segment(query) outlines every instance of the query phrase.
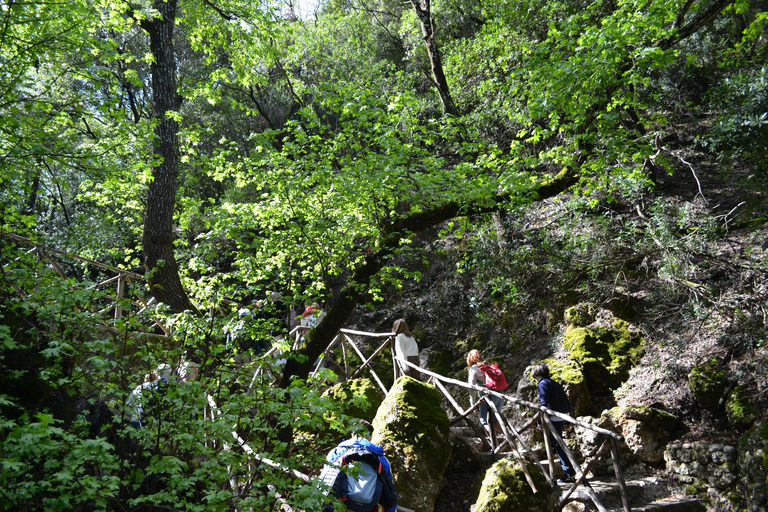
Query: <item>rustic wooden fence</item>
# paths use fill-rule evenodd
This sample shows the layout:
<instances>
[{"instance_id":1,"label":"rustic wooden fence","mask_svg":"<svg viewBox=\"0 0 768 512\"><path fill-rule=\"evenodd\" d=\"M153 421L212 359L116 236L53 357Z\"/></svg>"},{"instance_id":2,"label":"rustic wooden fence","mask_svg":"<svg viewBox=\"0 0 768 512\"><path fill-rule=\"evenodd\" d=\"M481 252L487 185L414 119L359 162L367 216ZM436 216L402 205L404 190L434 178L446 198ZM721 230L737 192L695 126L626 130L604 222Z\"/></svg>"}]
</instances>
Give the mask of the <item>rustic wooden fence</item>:
<instances>
[{"instance_id":1,"label":"rustic wooden fence","mask_svg":"<svg viewBox=\"0 0 768 512\"><path fill-rule=\"evenodd\" d=\"M610 451L615 474L621 495L624 512L632 512L620 463L617 443L624 440L622 436L614 432L581 421L570 416L514 396L446 377L406 361L396 359L393 344L395 333L374 333L342 329L328 346L316 363L315 372L325 365L333 365L342 379L353 379L367 370L386 396L388 391L380 378L372 367L371 362L389 346L392 360L395 380L404 373L405 368L410 367L415 370L440 391L448 405L452 425L463 422L481 439L485 438L497 455L506 449L519 461L527 481L535 494L538 490L524 460L526 456L545 476L548 485L555 486L555 463L549 435L543 435L548 468L542 464L537 455L524 439L522 433L540 423L545 433L549 432L566 453L576 473L575 481L562 496L558 509L562 507L577 488L583 485L599 512L608 512L599 497L586 479L586 475L605 452ZM593 458L591 464L582 469L573 453L551 423L551 415L567 421L574 427L592 430L603 441ZM471 415L481 405L481 400L485 401L503 430L503 440L499 443L495 442L493 432L488 433L474 421ZM531 412L532 418L520 428L515 428L490 399L491 394ZM477 401L474 406L465 410L449 392L449 385L478 392L482 398ZM384 341L373 344L376 348L366 355L353 337L365 337ZM349 354L355 353L362 363L358 365L350 364ZM292 333L295 337L294 348L299 346L303 330ZM342 360L337 360L339 354Z\"/></svg>"},{"instance_id":2,"label":"rustic wooden fence","mask_svg":"<svg viewBox=\"0 0 768 512\"><path fill-rule=\"evenodd\" d=\"M156 302L154 296L146 299L142 292L144 276L123 269L119 269L78 255L57 250L15 234L3 233L4 237L32 246L25 254L35 254L39 262L45 262L64 282L69 278L56 258L63 258L72 259L99 269L110 277L92 285L87 289L104 290L108 292L103 295L100 309L92 311L102 317L103 324L109 326L108 316L112 321L117 321L125 317L124 305L126 302L137 309L130 314L137 316L149 311ZM161 330L164 336L170 336L170 331L156 318L152 318L150 325L140 327L141 331L151 332L157 329ZM24 298L29 297L27 291L17 288L16 291Z\"/></svg>"}]
</instances>

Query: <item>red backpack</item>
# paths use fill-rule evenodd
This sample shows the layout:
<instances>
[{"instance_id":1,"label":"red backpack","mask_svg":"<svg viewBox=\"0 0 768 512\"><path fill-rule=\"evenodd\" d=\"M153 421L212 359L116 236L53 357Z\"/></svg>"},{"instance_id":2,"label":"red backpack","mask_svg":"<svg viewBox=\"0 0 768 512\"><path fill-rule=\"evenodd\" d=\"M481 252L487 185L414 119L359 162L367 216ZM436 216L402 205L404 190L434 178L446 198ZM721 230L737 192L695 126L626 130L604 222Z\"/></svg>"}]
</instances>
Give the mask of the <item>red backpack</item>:
<instances>
[{"instance_id":1,"label":"red backpack","mask_svg":"<svg viewBox=\"0 0 768 512\"><path fill-rule=\"evenodd\" d=\"M498 364L494 363L489 365L480 365L480 369L485 373L485 384L487 388L497 391L502 391L507 389L508 385L505 377Z\"/></svg>"}]
</instances>

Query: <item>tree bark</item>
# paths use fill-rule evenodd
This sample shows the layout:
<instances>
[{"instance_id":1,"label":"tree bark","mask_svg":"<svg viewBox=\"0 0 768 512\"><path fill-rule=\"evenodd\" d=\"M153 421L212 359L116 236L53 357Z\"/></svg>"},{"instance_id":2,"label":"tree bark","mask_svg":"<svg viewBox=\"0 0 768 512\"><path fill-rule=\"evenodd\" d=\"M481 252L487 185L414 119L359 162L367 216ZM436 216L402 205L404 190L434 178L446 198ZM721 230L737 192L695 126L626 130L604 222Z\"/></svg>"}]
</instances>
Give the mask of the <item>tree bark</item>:
<instances>
[{"instance_id":1,"label":"tree bark","mask_svg":"<svg viewBox=\"0 0 768 512\"><path fill-rule=\"evenodd\" d=\"M151 51L154 58L151 67L153 99L153 118L157 124L154 131L154 158L158 162L153 165L152 179L148 189L147 204L143 235L145 265L151 292L159 302L164 302L175 312L194 308L181 284L174 252L173 218L177 188L179 155L178 124L173 115L177 113L181 103L181 98L176 89L176 65L173 38L177 0L155 0L154 7L160 13L159 17L141 20L140 26L149 34Z\"/></svg>"},{"instance_id":2,"label":"tree bark","mask_svg":"<svg viewBox=\"0 0 768 512\"><path fill-rule=\"evenodd\" d=\"M431 80L437 89L441 104L443 114L458 115L458 110L451 96L445 75L437 42L435 38L434 19L431 14L430 0L409 0L412 5L421 25L423 37L430 62L431 70Z\"/></svg>"}]
</instances>

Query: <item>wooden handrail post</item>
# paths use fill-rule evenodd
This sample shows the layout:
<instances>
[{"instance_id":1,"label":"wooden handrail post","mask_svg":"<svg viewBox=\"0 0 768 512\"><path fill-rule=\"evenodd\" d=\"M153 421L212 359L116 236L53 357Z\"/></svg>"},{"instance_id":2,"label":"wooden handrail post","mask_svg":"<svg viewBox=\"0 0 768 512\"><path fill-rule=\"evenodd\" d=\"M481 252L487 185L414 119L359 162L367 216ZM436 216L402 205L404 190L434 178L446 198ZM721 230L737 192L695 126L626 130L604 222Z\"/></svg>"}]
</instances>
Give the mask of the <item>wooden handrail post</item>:
<instances>
[{"instance_id":1,"label":"wooden handrail post","mask_svg":"<svg viewBox=\"0 0 768 512\"><path fill-rule=\"evenodd\" d=\"M501 427L507 442L512 450L514 455L517 460L526 479L534 494L538 494L538 491L525 461L517 449L514 441L510 435L503 420L504 419L496 406L488 396L485 396L481 399L486 401L488 406L492 409L494 416ZM489 425L493 438L493 424Z\"/></svg>"},{"instance_id":2,"label":"wooden handrail post","mask_svg":"<svg viewBox=\"0 0 768 512\"><path fill-rule=\"evenodd\" d=\"M541 427L541 431L544 439L545 446L548 462L549 473L551 481L554 481L554 460L552 452L551 440L547 428L546 430L546 425L542 419L544 415L541 411L538 414Z\"/></svg>"},{"instance_id":3,"label":"wooden handrail post","mask_svg":"<svg viewBox=\"0 0 768 512\"><path fill-rule=\"evenodd\" d=\"M122 316L122 306L121 302L123 298L124 294L125 282L125 276L122 272L118 275L117 286L117 296L114 317L115 321L118 321Z\"/></svg>"},{"instance_id":4,"label":"wooden handrail post","mask_svg":"<svg viewBox=\"0 0 768 512\"><path fill-rule=\"evenodd\" d=\"M558 443L570 461L572 466L576 473L576 481L571 488L575 488L583 482L586 490L599 512L607 512L607 510L594 490L589 483L585 482L585 475L578 463L573 453L559 434L555 429L550 419L546 414L542 414L542 419L551 433L556 443Z\"/></svg>"},{"instance_id":5,"label":"wooden handrail post","mask_svg":"<svg viewBox=\"0 0 768 512\"><path fill-rule=\"evenodd\" d=\"M611 445L611 454L616 478L620 489L623 507L625 512L631 512L631 508L620 462L616 439L609 437Z\"/></svg>"}]
</instances>

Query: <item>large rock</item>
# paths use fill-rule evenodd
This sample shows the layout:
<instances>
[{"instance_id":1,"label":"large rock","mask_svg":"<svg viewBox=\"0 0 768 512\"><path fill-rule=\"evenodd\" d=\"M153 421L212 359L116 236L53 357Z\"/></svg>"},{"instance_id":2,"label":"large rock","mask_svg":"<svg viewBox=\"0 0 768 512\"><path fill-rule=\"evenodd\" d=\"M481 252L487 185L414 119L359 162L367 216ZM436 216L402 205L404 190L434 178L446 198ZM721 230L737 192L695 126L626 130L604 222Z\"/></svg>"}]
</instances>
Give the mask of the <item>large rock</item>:
<instances>
[{"instance_id":1,"label":"large rock","mask_svg":"<svg viewBox=\"0 0 768 512\"><path fill-rule=\"evenodd\" d=\"M599 460L595 461L594 455L599 447L605 439L604 435L588 428L572 427L569 432L570 447L582 465L582 469L592 463L590 471L592 476L599 476L613 473L610 451L607 451L602 454ZM619 428L614 425L608 424L602 419L589 416L580 416L577 419L584 423L590 424L599 427L606 428L619 433Z\"/></svg>"},{"instance_id":2,"label":"large rock","mask_svg":"<svg viewBox=\"0 0 768 512\"><path fill-rule=\"evenodd\" d=\"M692 393L697 403L703 408L713 410L718 409L721 401L728 387L728 383L725 370L718 368L717 359L713 359L706 363L695 367L694 366L688 376L688 383Z\"/></svg>"},{"instance_id":3,"label":"large rock","mask_svg":"<svg viewBox=\"0 0 768 512\"><path fill-rule=\"evenodd\" d=\"M624 436L626 448L637 460L651 464L663 462L666 446L674 432L680 428L681 424L680 420L673 415L662 410L641 406L615 407L606 412L601 419L601 424L606 428L617 431Z\"/></svg>"},{"instance_id":4,"label":"large rock","mask_svg":"<svg viewBox=\"0 0 768 512\"><path fill-rule=\"evenodd\" d=\"M451 455L451 445L449 437L449 420L441 405L441 395L435 388L409 377L401 377L395 383L381 405L373 422L374 430L372 441L382 446L391 464L400 505L421 512L431 512L445 481L444 477Z\"/></svg>"},{"instance_id":5,"label":"large rock","mask_svg":"<svg viewBox=\"0 0 768 512\"><path fill-rule=\"evenodd\" d=\"M628 379L631 368L638 363L644 352L643 339L639 332L630 329L627 322L615 318L611 327L599 325L592 327L578 327L570 330L564 335L563 346L568 350L570 359L580 364L583 369L587 384L592 394L599 395L607 394L618 388Z\"/></svg>"},{"instance_id":6,"label":"large rock","mask_svg":"<svg viewBox=\"0 0 768 512\"><path fill-rule=\"evenodd\" d=\"M534 493L526 479L524 474L518 462L509 458L504 458L496 463L487 471L476 503L473 512L550 512L556 508L558 496L547 486L544 475L531 463L527 462L527 468L538 492Z\"/></svg>"},{"instance_id":7,"label":"large rock","mask_svg":"<svg viewBox=\"0 0 768 512\"><path fill-rule=\"evenodd\" d=\"M736 429L741 431L745 430L753 425L759 415L751 403L750 395L746 393L743 387L737 386L729 395L725 403L726 415L731 425Z\"/></svg>"}]
</instances>

